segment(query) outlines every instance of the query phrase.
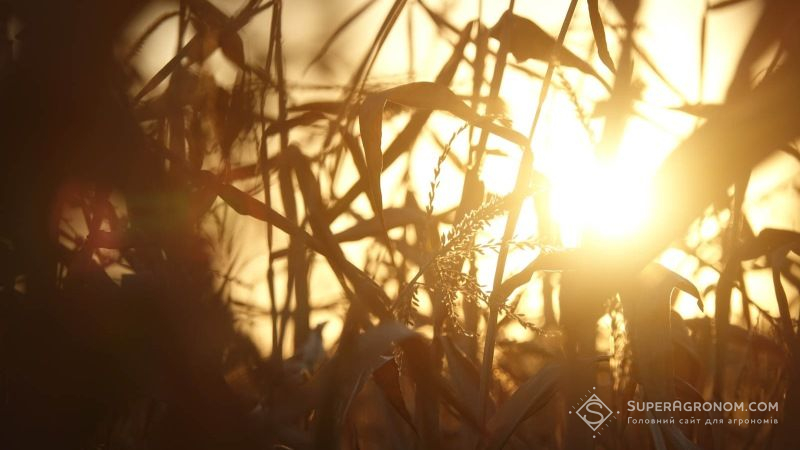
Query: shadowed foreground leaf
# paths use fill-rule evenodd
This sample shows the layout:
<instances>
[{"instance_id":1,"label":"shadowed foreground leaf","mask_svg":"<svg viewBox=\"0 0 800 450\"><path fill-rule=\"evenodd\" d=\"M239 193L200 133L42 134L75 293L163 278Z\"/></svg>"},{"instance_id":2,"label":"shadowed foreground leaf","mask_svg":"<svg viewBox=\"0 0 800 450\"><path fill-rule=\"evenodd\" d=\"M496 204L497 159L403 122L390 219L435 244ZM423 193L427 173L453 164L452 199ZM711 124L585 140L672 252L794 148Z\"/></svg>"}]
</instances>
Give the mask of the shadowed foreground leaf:
<instances>
[{"instance_id":1,"label":"shadowed foreground leaf","mask_svg":"<svg viewBox=\"0 0 800 450\"><path fill-rule=\"evenodd\" d=\"M674 380L673 347L671 337L671 307L670 296L674 286L696 292L696 288L681 281L682 277L654 263L643 270L633 283L620 293L626 320L630 327L629 336L633 354L634 368L634 379L642 386L645 400L655 402L672 402L676 400ZM681 449L699 449L674 424L662 423L649 428L657 448L664 447L663 438L673 447ZM647 412L657 419L668 417L661 411Z\"/></svg>"},{"instance_id":2,"label":"shadowed foreground leaf","mask_svg":"<svg viewBox=\"0 0 800 450\"><path fill-rule=\"evenodd\" d=\"M548 402L555 392L557 384L562 374L560 365L551 364L540 369L538 373L520 385L516 392L502 405L488 423L489 435L483 448L487 450L498 450L502 448L522 421L540 409Z\"/></svg>"},{"instance_id":3,"label":"shadowed foreground leaf","mask_svg":"<svg viewBox=\"0 0 800 450\"><path fill-rule=\"evenodd\" d=\"M372 376L374 381L383 392L387 400L395 410L406 422L416 432L412 418L406 407L402 394L399 376L399 369L393 357L372 372Z\"/></svg>"},{"instance_id":4,"label":"shadowed foreground leaf","mask_svg":"<svg viewBox=\"0 0 800 450\"><path fill-rule=\"evenodd\" d=\"M397 323L387 323L366 331L341 348L325 372L320 374L323 379L321 397L321 403L318 407L314 422L316 448L339 448L339 437L351 402L363 385L366 376L386 362L386 355L391 355L392 345L408 339L419 337L416 333Z\"/></svg>"}]
</instances>

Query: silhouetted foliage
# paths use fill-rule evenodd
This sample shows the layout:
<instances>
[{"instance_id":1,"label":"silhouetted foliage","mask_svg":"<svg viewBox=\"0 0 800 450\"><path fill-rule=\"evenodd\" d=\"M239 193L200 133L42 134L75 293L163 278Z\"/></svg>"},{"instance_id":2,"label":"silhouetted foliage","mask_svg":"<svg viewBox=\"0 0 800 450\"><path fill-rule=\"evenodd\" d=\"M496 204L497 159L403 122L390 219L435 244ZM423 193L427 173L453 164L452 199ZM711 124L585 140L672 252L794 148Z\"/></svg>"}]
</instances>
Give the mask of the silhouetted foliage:
<instances>
[{"instance_id":1,"label":"silhouetted foliage","mask_svg":"<svg viewBox=\"0 0 800 450\"><path fill-rule=\"evenodd\" d=\"M282 1L248 0L234 5L213 1L0 0L0 449L534 448L693 449L800 448L800 352L796 319L800 238L796 230L753 228L743 206L754 166L776 151L798 156L794 142L800 133L800 66L797 23L800 12L791 0L748 0L764 4L721 104L687 102L670 109L696 117L696 128L662 163L654 178L653 212L641 229L615 241L588 234L578 248L565 248L551 211L551 185L535 167L541 114L549 96L565 94L589 134L602 129L595 146L598 157L612 159L642 98L634 65L646 67L669 89L676 90L637 42L639 0L568 2L561 30L556 36L514 10L514 0L494 25L479 16L460 25L426 1L363 2L329 30L328 39L307 43L306 71L339 65L350 81L306 89L286 73L292 50L284 37L304 25L289 22ZM626 409L629 400L669 402L778 402L777 424L711 427L673 423L631 427L626 418L662 419ZM407 17L410 41L414 20L429 20L452 49L433 80L415 79L412 54L407 82L378 82L372 72L401 16ZM527 134L511 121L499 89L511 69L536 82L535 114ZM618 413L615 422L596 435L568 410L589 387L600 391ZM680 248L719 276L708 290L656 262L666 248ZM262 303L240 296L243 246L254 246L264 261ZM177 41L157 42L174 50L150 77L135 60L166 24L177 25ZM716 260L706 261L685 237L699 220L724 213L719 233L703 243L718 249ZM481 171L489 158L517 158L509 193L488 190ZM368 32L366 55L352 64L332 53L338 39L361 21ZM429 192L416 192L411 181L413 153L438 143ZM564 42L577 9L588 16L596 55L583 56ZM745 273L769 268L773 291L759 294L776 303L777 317L748 297ZM694 297L701 311L714 301L713 317L683 318L675 308L678 289ZM314 314L326 308L344 311L334 339ZM542 303L542 324L519 312L524 292ZM572 85L573 76L599 86L605 98L590 100ZM531 333L524 342L501 338L512 323ZM451 163L464 185L443 184L442 172ZM443 189L461 199L450 211L438 206ZM705 16L744 3L736 0L706 5ZM455 118L457 129L437 129L431 116ZM404 176L387 187L388 169L405 165ZM257 45L247 27L266 30L267 42ZM261 227L257 239L235 228L243 223ZM534 203L535 224L521 219L526 203ZM486 241L486 230L498 222L505 231ZM511 268L510 254L524 258L522 268ZM608 318L608 335L598 334L600 318ZM534 239L518 238L521 228L533 228ZM598 336L610 342L608 353L598 350ZM733 300L741 301L740 318L731 313ZM320 303L320 294L335 297L333 306ZM254 334L269 332L269 349ZM459 71L468 73L469 83L456 83ZM488 287L479 283L478 271L493 281ZM221 67L236 74L224 84ZM707 413L702 420L735 417ZM382 6L382 21L369 15Z\"/></svg>"}]
</instances>

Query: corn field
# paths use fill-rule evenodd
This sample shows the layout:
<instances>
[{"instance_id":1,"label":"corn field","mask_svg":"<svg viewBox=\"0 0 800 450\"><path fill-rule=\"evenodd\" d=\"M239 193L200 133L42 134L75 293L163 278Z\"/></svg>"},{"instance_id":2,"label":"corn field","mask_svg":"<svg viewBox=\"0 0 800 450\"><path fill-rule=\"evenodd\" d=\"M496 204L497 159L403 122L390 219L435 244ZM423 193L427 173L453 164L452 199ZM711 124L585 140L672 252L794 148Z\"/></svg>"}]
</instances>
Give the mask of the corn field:
<instances>
[{"instance_id":1,"label":"corn field","mask_svg":"<svg viewBox=\"0 0 800 450\"><path fill-rule=\"evenodd\" d=\"M671 449L800 449L800 157L800 3L790 0L290 0L0 0L0 449Z\"/></svg>"}]
</instances>

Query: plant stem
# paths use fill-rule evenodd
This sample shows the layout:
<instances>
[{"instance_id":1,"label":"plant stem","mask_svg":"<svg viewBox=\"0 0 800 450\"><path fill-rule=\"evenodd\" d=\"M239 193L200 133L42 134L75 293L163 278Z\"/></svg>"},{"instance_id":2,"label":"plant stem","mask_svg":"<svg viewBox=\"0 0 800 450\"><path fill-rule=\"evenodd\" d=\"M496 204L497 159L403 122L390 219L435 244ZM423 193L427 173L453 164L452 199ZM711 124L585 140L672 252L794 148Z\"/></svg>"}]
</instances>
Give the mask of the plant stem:
<instances>
[{"instance_id":1,"label":"plant stem","mask_svg":"<svg viewBox=\"0 0 800 450\"><path fill-rule=\"evenodd\" d=\"M523 198L522 194L527 186L532 168L533 158L530 147L523 149L523 155L512 197L517 204L509 207L509 214L499 252L493 283L493 292L497 290L502 282L505 266L508 255L508 241L515 230ZM491 295L489 305L489 313L480 382L479 402L480 418L483 424L486 420L486 407L488 403L489 389L493 364L494 349L497 332L497 321L500 306L506 299ZM533 119L529 133L529 139L532 139L537 124L550 86L556 62L555 58L551 58L541 89L536 112ZM556 43L553 50L553 57L557 55L558 48L563 45L564 40L577 4L577 0L572 0L569 6Z\"/></svg>"}]
</instances>

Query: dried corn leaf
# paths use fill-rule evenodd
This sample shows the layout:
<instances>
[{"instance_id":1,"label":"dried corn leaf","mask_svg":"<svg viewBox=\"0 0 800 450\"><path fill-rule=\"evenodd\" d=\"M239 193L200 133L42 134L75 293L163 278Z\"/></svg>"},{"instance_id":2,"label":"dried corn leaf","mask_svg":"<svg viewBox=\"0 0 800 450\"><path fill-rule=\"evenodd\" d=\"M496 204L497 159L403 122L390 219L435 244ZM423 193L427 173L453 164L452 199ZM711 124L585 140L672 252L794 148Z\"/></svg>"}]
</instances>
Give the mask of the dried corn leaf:
<instances>
[{"instance_id":1,"label":"dried corn leaf","mask_svg":"<svg viewBox=\"0 0 800 450\"><path fill-rule=\"evenodd\" d=\"M577 69L595 78L605 86L609 87L607 83L589 63L585 61L557 42L553 37L531 20L509 13L505 13L494 27L490 31L490 36L506 44L509 51L520 62L531 59L549 62L554 56L561 65Z\"/></svg>"},{"instance_id":2,"label":"dried corn leaf","mask_svg":"<svg viewBox=\"0 0 800 450\"><path fill-rule=\"evenodd\" d=\"M538 371L536 375L521 384L508 400L500 406L497 412L491 419L488 424L489 435L483 448L487 450L498 450L502 448L522 421L546 405L555 392L562 373L561 366L553 364L549 364Z\"/></svg>"},{"instance_id":3,"label":"dried corn leaf","mask_svg":"<svg viewBox=\"0 0 800 450\"><path fill-rule=\"evenodd\" d=\"M599 0L587 0L591 25L600 59L612 72L615 72L614 64L608 49L605 34L605 30L599 10Z\"/></svg>"},{"instance_id":4,"label":"dried corn leaf","mask_svg":"<svg viewBox=\"0 0 800 450\"><path fill-rule=\"evenodd\" d=\"M491 118L480 116L459 99L457 95L441 84L428 82L411 83L368 95L362 103L359 112L359 123L367 168L368 195L375 214L381 214L382 206L380 176L383 169L383 157L381 146L383 109L387 101L416 109L445 111L475 126L481 127L505 139L524 147L528 145L527 137L511 129L495 124Z\"/></svg>"}]
</instances>

